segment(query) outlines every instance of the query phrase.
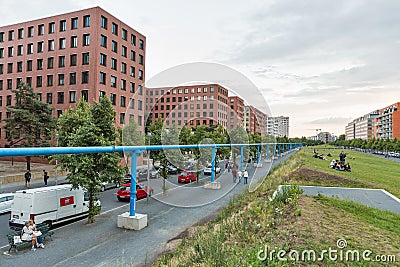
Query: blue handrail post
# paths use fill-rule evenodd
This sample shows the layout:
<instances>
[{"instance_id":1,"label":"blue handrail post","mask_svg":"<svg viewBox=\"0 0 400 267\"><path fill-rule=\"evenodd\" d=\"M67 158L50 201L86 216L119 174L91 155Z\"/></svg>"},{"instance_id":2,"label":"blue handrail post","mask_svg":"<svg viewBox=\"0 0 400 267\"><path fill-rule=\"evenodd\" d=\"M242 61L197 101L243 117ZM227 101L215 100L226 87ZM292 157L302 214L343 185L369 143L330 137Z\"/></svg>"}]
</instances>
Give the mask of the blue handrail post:
<instances>
[{"instance_id":1,"label":"blue handrail post","mask_svg":"<svg viewBox=\"0 0 400 267\"><path fill-rule=\"evenodd\" d=\"M243 166L244 152L244 148L242 145L240 148L240 170L243 170Z\"/></svg>"},{"instance_id":2,"label":"blue handrail post","mask_svg":"<svg viewBox=\"0 0 400 267\"><path fill-rule=\"evenodd\" d=\"M137 156L136 151L133 151L132 155L131 164L131 179L130 198L130 216L136 216L135 211L136 193L136 174L137 174L136 170Z\"/></svg>"},{"instance_id":3,"label":"blue handrail post","mask_svg":"<svg viewBox=\"0 0 400 267\"><path fill-rule=\"evenodd\" d=\"M268 161L269 148L269 144L267 144L266 147L266 152L265 156Z\"/></svg>"},{"instance_id":4,"label":"blue handrail post","mask_svg":"<svg viewBox=\"0 0 400 267\"><path fill-rule=\"evenodd\" d=\"M274 143L274 149L273 153L274 159L277 155L277 145L278 144Z\"/></svg>"},{"instance_id":5,"label":"blue handrail post","mask_svg":"<svg viewBox=\"0 0 400 267\"><path fill-rule=\"evenodd\" d=\"M214 146L212 149L212 161L211 165L212 163L211 172L211 182L214 182L215 178L215 161L216 149Z\"/></svg>"},{"instance_id":6,"label":"blue handrail post","mask_svg":"<svg viewBox=\"0 0 400 267\"><path fill-rule=\"evenodd\" d=\"M260 157L261 153L260 155L260 149L261 145L256 146L258 147L257 156L257 164L261 163L260 162Z\"/></svg>"}]
</instances>

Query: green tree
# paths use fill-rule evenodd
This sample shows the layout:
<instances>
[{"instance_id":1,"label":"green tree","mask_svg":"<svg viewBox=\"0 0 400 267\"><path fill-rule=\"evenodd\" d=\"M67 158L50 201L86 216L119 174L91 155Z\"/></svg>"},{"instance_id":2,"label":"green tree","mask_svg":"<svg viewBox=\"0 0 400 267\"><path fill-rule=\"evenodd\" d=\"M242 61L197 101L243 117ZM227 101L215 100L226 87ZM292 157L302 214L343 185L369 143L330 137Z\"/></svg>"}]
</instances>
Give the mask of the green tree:
<instances>
[{"instance_id":1,"label":"green tree","mask_svg":"<svg viewBox=\"0 0 400 267\"><path fill-rule=\"evenodd\" d=\"M117 138L117 133L114 126L115 114L109 99L102 97L99 103L95 103L91 106L83 100L79 102L76 108L71 108L61 115L58 121L58 132L60 135L61 146L68 147L107 146L114 145ZM91 153L89 154L59 155L53 157L53 160L57 158L59 167L68 172L67 179L72 184L73 188L83 187L89 194L89 210L88 223L94 223L94 216L100 212L100 208L96 204L98 196L97 196L103 182L108 182L119 183L123 173L123 168L119 165L120 159L119 155L115 153Z\"/></svg>"},{"instance_id":2,"label":"green tree","mask_svg":"<svg viewBox=\"0 0 400 267\"><path fill-rule=\"evenodd\" d=\"M56 125L56 120L51 115L53 108L39 100L33 88L25 84L21 83L18 88L12 91L15 95L15 105L7 107L5 108L10 115L4 120L6 123L4 127L5 131L10 134L7 139L9 146L34 147L49 146L50 144L51 137ZM27 165L27 169L30 170L30 165L31 157L27 155L26 159Z\"/></svg>"}]
</instances>

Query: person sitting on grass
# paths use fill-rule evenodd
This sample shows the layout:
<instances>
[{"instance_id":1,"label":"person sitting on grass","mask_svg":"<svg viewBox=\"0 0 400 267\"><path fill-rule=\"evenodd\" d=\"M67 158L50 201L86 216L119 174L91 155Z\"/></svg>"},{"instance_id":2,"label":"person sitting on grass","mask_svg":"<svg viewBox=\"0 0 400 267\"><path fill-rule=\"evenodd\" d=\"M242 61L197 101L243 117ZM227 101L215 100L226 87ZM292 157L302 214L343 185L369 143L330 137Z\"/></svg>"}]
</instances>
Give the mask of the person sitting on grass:
<instances>
[{"instance_id":1,"label":"person sitting on grass","mask_svg":"<svg viewBox=\"0 0 400 267\"><path fill-rule=\"evenodd\" d=\"M351 172L351 168L349 163L347 162L344 166L344 171L349 172Z\"/></svg>"},{"instance_id":2,"label":"person sitting on grass","mask_svg":"<svg viewBox=\"0 0 400 267\"><path fill-rule=\"evenodd\" d=\"M335 159L333 159L330 164L329 167L333 169L335 169L336 165L337 164Z\"/></svg>"},{"instance_id":3,"label":"person sitting on grass","mask_svg":"<svg viewBox=\"0 0 400 267\"><path fill-rule=\"evenodd\" d=\"M335 168L335 170L342 171L344 171L344 168L341 162L338 162Z\"/></svg>"}]
</instances>

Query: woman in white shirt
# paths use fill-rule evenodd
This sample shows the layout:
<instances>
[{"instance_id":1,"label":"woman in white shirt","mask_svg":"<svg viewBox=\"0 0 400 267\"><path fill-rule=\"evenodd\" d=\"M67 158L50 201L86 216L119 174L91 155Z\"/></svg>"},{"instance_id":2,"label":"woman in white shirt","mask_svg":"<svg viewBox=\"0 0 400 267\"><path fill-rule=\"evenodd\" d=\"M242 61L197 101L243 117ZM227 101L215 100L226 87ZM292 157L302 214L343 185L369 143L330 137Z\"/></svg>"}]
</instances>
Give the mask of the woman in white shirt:
<instances>
[{"instance_id":1,"label":"woman in white shirt","mask_svg":"<svg viewBox=\"0 0 400 267\"><path fill-rule=\"evenodd\" d=\"M24 241L32 241L32 250L34 251L36 250L35 246L37 243L37 239L35 235L33 234L33 230L30 226L30 224L28 220L27 222L26 220L25 225L22 230L22 234L21 239Z\"/></svg>"}]
</instances>

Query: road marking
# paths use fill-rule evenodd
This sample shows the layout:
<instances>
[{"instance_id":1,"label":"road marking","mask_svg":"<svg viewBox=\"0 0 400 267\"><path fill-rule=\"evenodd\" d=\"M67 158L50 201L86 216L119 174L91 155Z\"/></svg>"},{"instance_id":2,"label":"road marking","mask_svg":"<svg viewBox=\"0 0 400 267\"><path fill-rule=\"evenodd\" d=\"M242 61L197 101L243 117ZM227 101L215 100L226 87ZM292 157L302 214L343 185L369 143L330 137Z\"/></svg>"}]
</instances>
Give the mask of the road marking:
<instances>
[{"instance_id":1,"label":"road marking","mask_svg":"<svg viewBox=\"0 0 400 267\"><path fill-rule=\"evenodd\" d=\"M151 220L157 218L168 213L174 209L174 207L171 207L171 208L154 216L149 219Z\"/></svg>"}]
</instances>

